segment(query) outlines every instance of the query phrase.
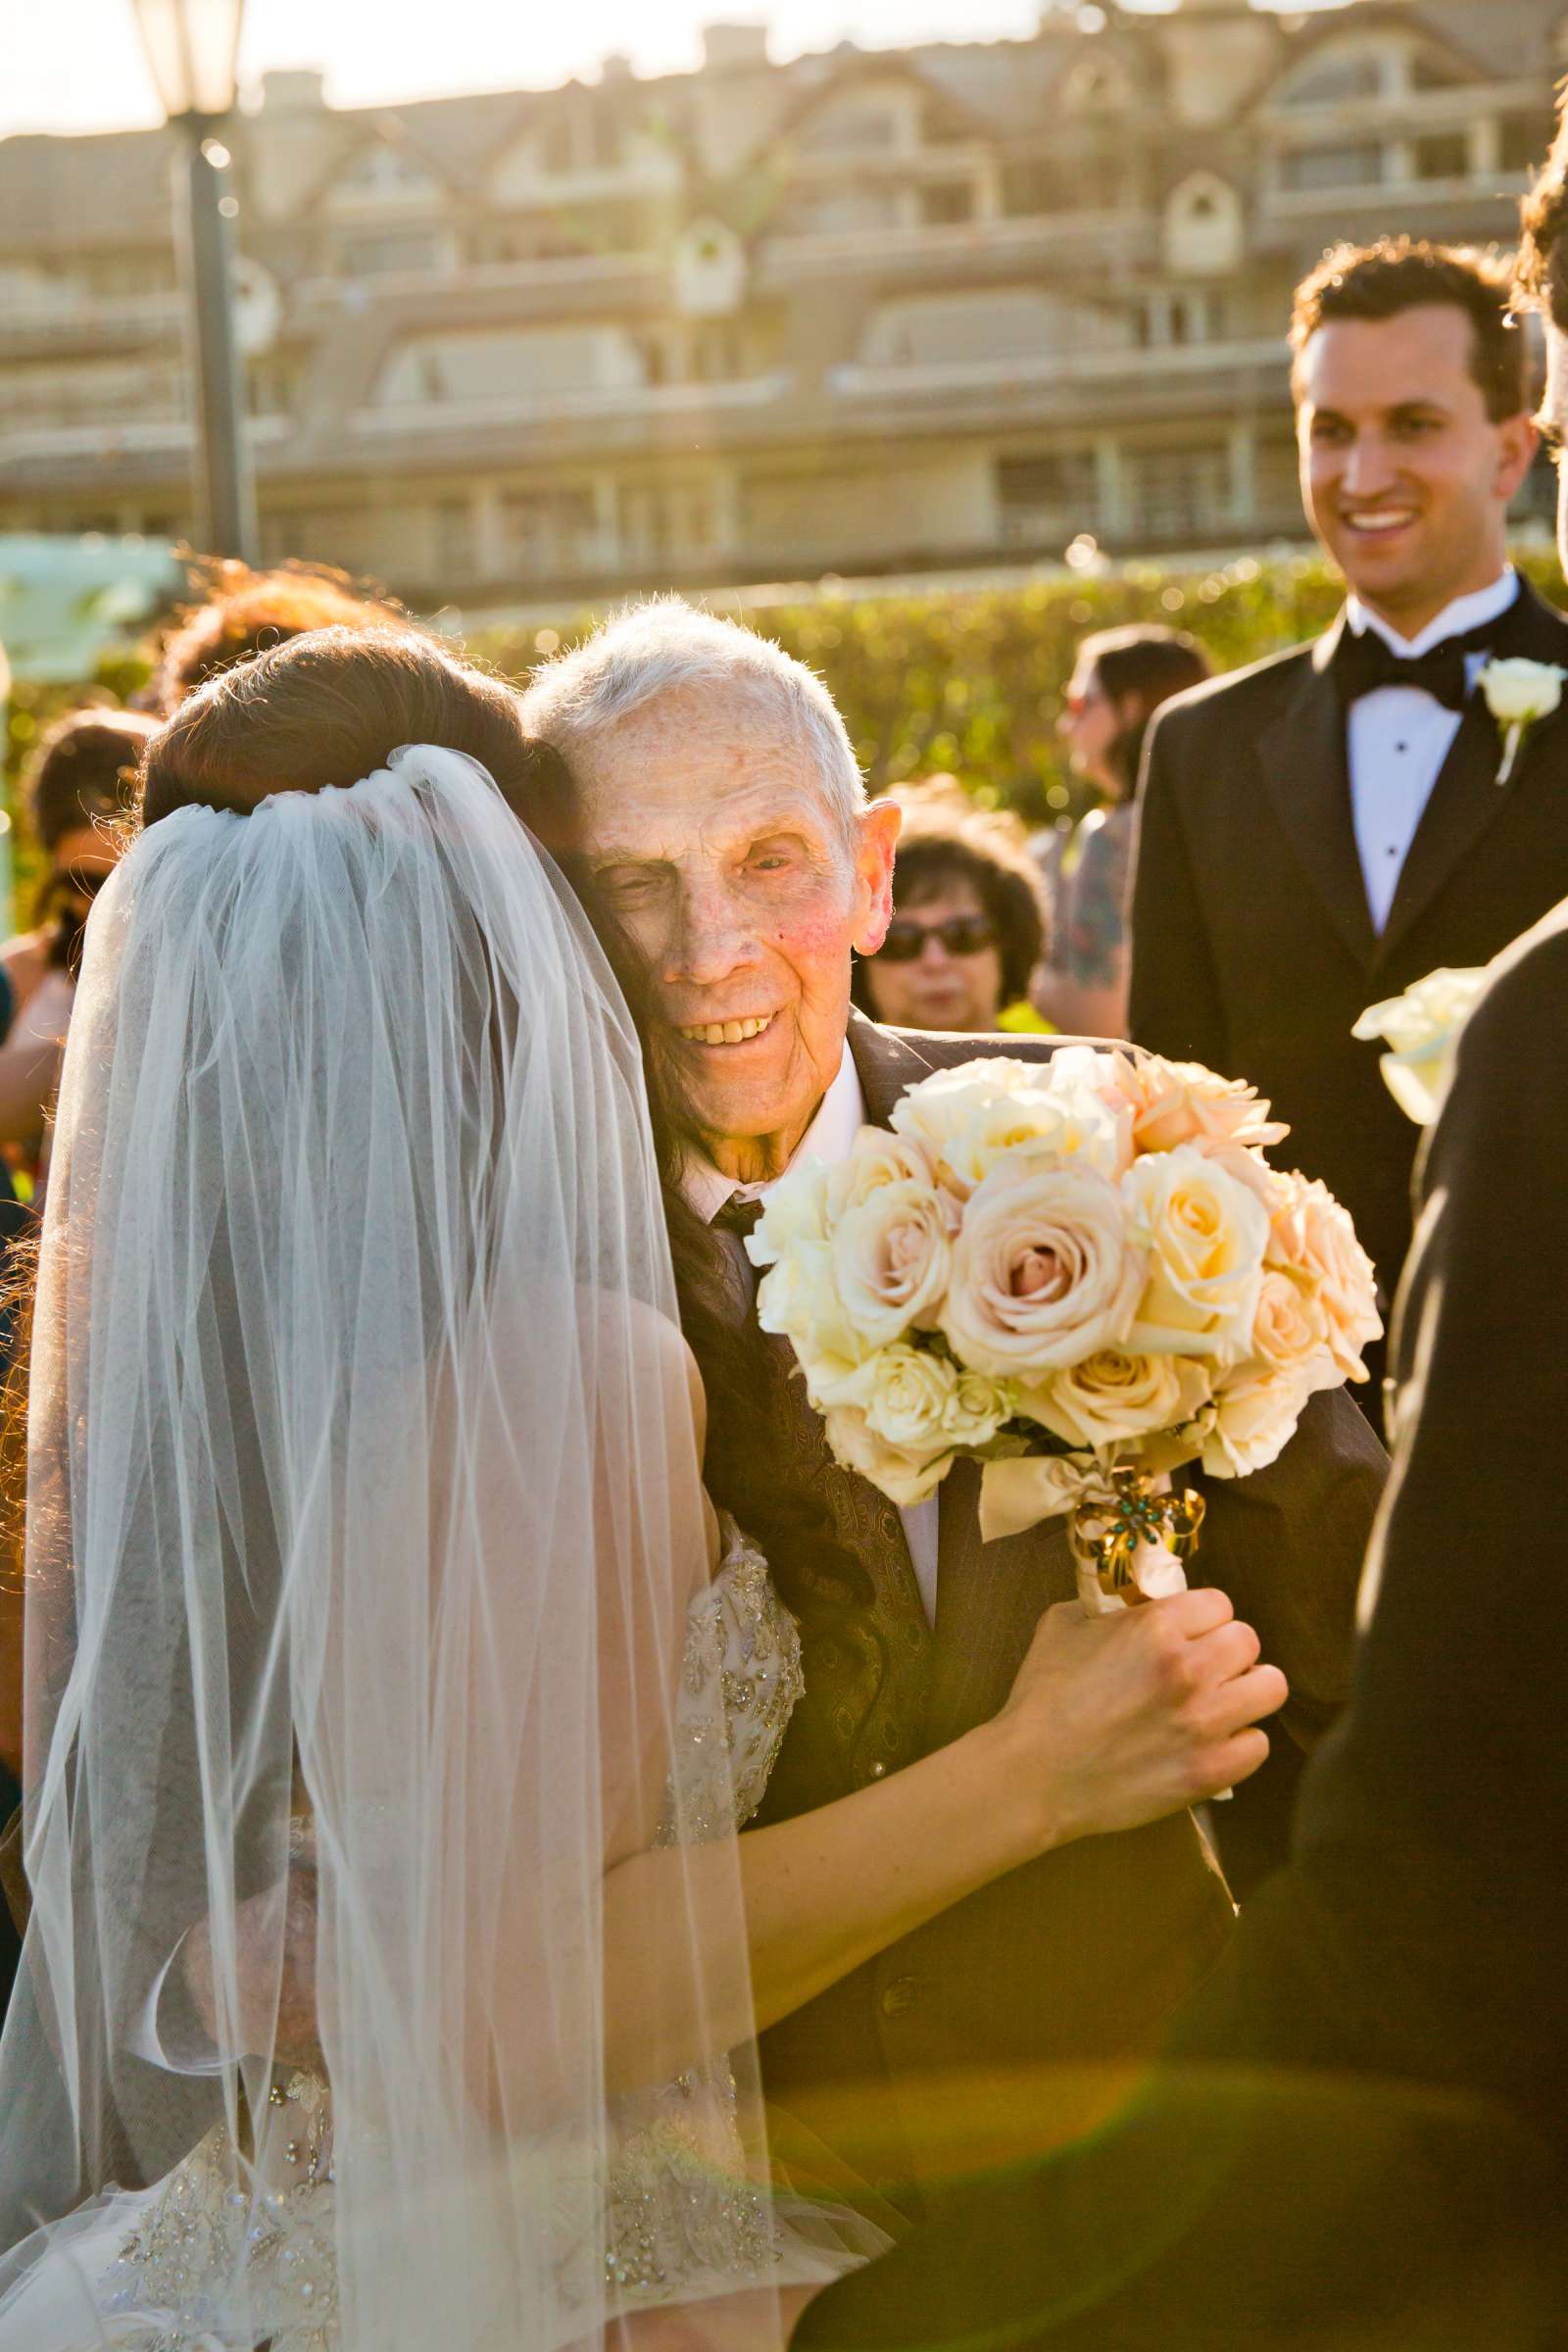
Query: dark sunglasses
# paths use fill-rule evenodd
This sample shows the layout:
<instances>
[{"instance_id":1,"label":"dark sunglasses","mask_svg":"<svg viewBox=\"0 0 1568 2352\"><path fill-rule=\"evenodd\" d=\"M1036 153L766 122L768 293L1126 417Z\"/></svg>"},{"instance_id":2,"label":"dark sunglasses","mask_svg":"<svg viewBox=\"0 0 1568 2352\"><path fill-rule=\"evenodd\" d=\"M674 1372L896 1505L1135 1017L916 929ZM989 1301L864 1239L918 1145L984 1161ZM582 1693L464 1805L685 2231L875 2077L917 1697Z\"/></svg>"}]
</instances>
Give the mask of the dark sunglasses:
<instances>
[{"instance_id":1,"label":"dark sunglasses","mask_svg":"<svg viewBox=\"0 0 1568 2352\"><path fill-rule=\"evenodd\" d=\"M899 963L918 959L929 937L937 937L948 956L960 956L978 954L996 944L997 935L994 923L984 914L955 915L934 924L924 924L907 917L893 918L883 943L877 954L879 959Z\"/></svg>"}]
</instances>

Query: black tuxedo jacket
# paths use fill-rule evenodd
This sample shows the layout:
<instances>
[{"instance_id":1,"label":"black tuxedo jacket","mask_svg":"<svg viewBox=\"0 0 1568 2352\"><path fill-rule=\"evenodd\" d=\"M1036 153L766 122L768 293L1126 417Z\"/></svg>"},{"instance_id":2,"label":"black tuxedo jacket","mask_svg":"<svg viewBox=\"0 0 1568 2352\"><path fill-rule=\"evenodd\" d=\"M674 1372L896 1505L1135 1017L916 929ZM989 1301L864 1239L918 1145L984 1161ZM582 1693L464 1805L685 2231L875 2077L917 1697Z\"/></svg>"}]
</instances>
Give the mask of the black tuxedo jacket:
<instances>
[{"instance_id":1,"label":"black tuxedo jacket","mask_svg":"<svg viewBox=\"0 0 1568 2352\"><path fill-rule=\"evenodd\" d=\"M1453 1088L1422 1161L1418 1237L1397 1312L1395 1469L1368 1557L1350 1706L1307 1768L1291 1864L1246 1912L1224 1961L1181 2021L1175 2067L1146 2090L1127 2124L1056 2167L967 2189L895 2254L813 2303L795 2341L824 2348L1048 2345L1074 2352L1188 2347L1435 2348L1559 2346L1568 2334L1568 1549L1560 1470L1568 1405L1568 903L1510 953L1464 1034Z\"/></svg>"},{"instance_id":2,"label":"black tuxedo jacket","mask_svg":"<svg viewBox=\"0 0 1568 2352\"><path fill-rule=\"evenodd\" d=\"M1481 693L1474 694L1413 839L1383 934L1373 932L1352 828L1345 716L1330 670L1344 617L1317 643L1205 685L1164 707L1152 729L1141 797L1141 836L1133 883L1130 1029L1137 1044L1255 1082L1294 1131L1280 1157L1324 1180L1349 1209L1391 1298L1411 1239L1409 1191L1417 1133L1390 1098L1377 1067L1381 1047L1350 1036L1359 1012L1439 967L1485 964L1568 893L1568 704L1530 730L1508 785L1497 785L1501 740ZM1568 622L1522 581L1516 604L1498 624L1495 653L1568 666Z\"/></svg>"}]
</instances>

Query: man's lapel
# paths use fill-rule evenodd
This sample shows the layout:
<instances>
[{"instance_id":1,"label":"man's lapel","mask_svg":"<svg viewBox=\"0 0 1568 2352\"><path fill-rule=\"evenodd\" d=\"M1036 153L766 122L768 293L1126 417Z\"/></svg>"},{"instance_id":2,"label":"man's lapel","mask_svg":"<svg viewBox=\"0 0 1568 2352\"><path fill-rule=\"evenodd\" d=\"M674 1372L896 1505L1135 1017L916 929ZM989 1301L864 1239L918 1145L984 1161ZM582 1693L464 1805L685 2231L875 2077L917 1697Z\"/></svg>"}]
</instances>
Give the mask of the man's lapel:
<instances>
[{"instance_id":1,"label":"man's lapel","mask_svg":"<svg viewBox=\"0 0 1568 2352\"><path fill-rule=\"evenodd\" d=\"M1407 854L1376 956L1383 961L1400 945L1442 888L1515 795L1543 752L1561 747L1567 716L1563 710L1528 729L1506 785L1496 781L1502 759L1502 738L1478 687L1466 705L1463 720L1430 796ZM1560 619L1523 579L1517 601L1500 621L1494 649L1497 656L1568 664L1568 635Z\"/></svg>"},{"instance_id":2,"label":"man's lapel","mask_svg":"<svg viewBox=\"0 0 1568 2352\"><path fill-rule=\"evenodd\" d=\"M847 1035L869 1124L886 1128L894 1108L906 1090L931 1076L938 1063L925 1057L909 1035L881 1027L852 1008Z\"/></svg>"},{"instance_id":3,"label":"man's lapel","mask_svg":"<svg viewBox=\"0 0 1568 2352\"><path fill-rule=\"evenodd\" d=\"M1344 613L1316 645L1284 710L1257 738L1257 751L1269 792L1296 854L1357 962L1369 967L1377 949L1352 824L1345 715L1331 667L1347 620Z\"/></svg>"}]
</instances>

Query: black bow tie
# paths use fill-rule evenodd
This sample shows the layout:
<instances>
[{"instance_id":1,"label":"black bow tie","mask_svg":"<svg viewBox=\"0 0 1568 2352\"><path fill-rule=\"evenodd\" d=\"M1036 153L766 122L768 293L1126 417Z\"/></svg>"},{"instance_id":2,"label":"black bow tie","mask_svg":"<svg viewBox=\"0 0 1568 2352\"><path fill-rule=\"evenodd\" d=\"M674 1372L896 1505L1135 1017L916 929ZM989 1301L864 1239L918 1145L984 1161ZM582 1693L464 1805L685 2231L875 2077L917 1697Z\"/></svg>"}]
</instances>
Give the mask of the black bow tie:
<instances>
[{"instance_id":1,"label":"black bow tie","mask_svg":"<svg viewBox=\"0 0 1568 2352\"><path fill-rule=\"evenodd\" d=\"M1495 625L1443 641L1419 657L1401 657L1370 626L1358 634L1348 623L1342 632L1331 667L1342 704L1347 710L1358 699L1387 687L1403 687L1425 692L1451 710L1462 711L1468 700L1467 657L1490 652Z\"/></svg>"}]
</instances>

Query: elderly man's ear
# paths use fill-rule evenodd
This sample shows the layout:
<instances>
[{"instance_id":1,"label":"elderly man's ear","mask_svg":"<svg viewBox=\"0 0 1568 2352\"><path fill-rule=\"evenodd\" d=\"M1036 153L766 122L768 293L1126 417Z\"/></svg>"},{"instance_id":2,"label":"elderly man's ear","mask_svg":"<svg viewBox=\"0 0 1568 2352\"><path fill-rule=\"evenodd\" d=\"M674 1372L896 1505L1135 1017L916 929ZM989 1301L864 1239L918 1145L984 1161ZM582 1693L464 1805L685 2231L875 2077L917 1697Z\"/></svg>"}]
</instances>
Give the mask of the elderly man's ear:
<instances>
[{"instance_id":1,"label":"elderly man's ear","mask_svg":"<svg viewBox=\"0 0 1568 2352\"><path fill-rule=\"evenodd\" d=\"M904 812L897 803L887 799L875 801L857 818L856 893L852 946L860 956L874 955L881 946L893 913L893 876L896 847Z\"/></svg>"}]
</instances>

